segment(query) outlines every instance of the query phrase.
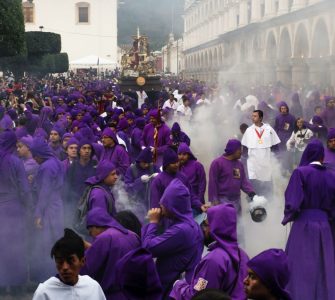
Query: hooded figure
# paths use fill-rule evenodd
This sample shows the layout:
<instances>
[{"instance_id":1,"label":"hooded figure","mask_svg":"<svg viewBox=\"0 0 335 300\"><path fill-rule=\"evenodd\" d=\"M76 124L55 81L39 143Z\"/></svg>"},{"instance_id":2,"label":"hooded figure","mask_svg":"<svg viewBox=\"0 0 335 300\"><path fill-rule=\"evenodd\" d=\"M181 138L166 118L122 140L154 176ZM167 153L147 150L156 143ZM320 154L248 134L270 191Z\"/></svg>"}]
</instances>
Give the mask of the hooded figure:
<instances>
[{"instance_id":1,"label":"hooded figure","mask_svg":"<svg viewBox=\"0 0 335 300\"><path fill-rule=\"evenodd\" d=\"M244 167L240 160L242 146L240 140L232 139L227 142L224 155L221 156L213 161L210 166L209 175L208 198L211 203L229 203L233 204L238 213L241 214L241 189L250 197L254 197L255 193L254 189L247 177L245 173Z\"/></svg>"},{"instance_id":2,"label":"hooded figure","mask_svg":"<svg viewBox=\"0 0 335 300\"><path fill-rule=\"evenodd\" d=\"M328 132L327 139L327 149L326 147L325 152L324 161L325 165L335 171L335 128L330 128Z\"/></svg>"},{"instance_id":3,"label":"hooded figure","mask_svg":"<svg viewBox=\"0 0 335 300\"><path fill-rule=\"evenodd\" d=\"M333 97L326 97L325 101L326 107L322 113L321 116L324 121L326 127L335 127L335 98Z\"/></svg>"},{"instance_id":4,"label":"hooded figure","mask_svg":"<svg viewBox=\"0 0 335 300\"><path fill-rule=\"evenodd\" d=\"M161 120L159 110L154 110L150 112L150 123L145 126L142 134L141 143L141 147L149 147L153 149L155 158L154 162L160 167L162 165L163 153L171 143L170 134L170 130L168 126Z\"/></svg>"},{"instance_id":5,"label":"hooded figure","mask_svg":"<svg viewBox=\"0 0 335 300\"><path fill-rule=\"evenodd\" d=\"M140 241L137 235L121 226L120 224L103 209L99 208L94 208L88 212L86 220L87 222L87 227L91 235L94 239L92 243L85 253L86 262L80 273L88 275L99 282L106 296L107 300L122 300L126 299L120 291L116 284L116 279L118 274L115 270L118 261L130 251L140 247Z\"/></svg>"},{"instance_id":6,"label":"hooded figure","mask_svg":"<svg viewBox=\"0 0 335 300\"><path fill-rule=\"evenodd\" d=\"M153 164L152 152L150 148L144 148L140 153L136 160L136 162L130 165L126 172L124 179L126 191L131 198L145 207L145 213L149 208L150 195L151 185L151 181L160 171L157 166Z\"/></svg>"},{"instance_id":7,"label":"hooded figure","mask_svg":"<svg viewBox=\"0 0 335 300\"><path fill-rule=\"evenodd\" d=\"M130 164L129 156L127 152L124 147L120 145L116 136L112 129L108 128L105 128L102 134L102 138L103 146L98 144L94 144L94 149L99 161L106 160L111 162L115 165L118 172L121 176L123 176Z\"/></svg>"},{"instance_id":8,"label":"hooded figure","mask_svg":"<svg viewBox=\"0 0 335 300\"><path fill-rule=\"evenodd\" d=\"M178 177L188 189L191 193L191 205L197 214L201 211L202 204L197 194L194 193L190 185L188 180L184 174L179 171L179 161L177 153L171 148L167 148L164 152L163 157L163 172L159 173L153 180L151 184L150 199L150 207L152 208L159 207L159 202L165 190L172 180Z\"/></svg>"},{"instance_id":9,"label":"hooded figure","mask_svg":"<svg viewBox=\"0 0 335 300\"><path fill-rule=\"evenodd\" d=\"M192 153L188 145L184 143L181 143L178 148L178 155L180 166L180 171L184 174L188 181L192 189L192 193L197 195L202 204L206 202L204 197L206 189L206 174L203 166Z\"/></svg>"},{"instance_id":10,"label":"hooded figure","mask_svg":"<svg viewBox=\"0 0 335 300\"><path fill-rule=\"evenodd\" d=\"M34 213L35 225L35 236L36 240L34 244L36 248L33 252L35 259L31 267L31 271L33 280L44 280L53 275L54 271L54 264L48 255L55 241L61 237L63 233L63 201L61 195L64 182L64 170L61 163L56 157L46 142L38 138L35 138L30 149L33 157L37 162L40 165L33 184L34 196L36 205Z\"/></svg>"},{"instance_id":11,"label":"hooded figure","mask_svg":"<svg viewBox=\"0 0 335 300\"><path fill-rule=\"evenodd\" d=\"M125 300L127 299L138 300L160 300L162 297L162 289L154 261L150 252L142 247L129 252L122 258L118 262L115 269L115 273L117 274L116 283L120 288Z\"/></svg>"},{"instance_id":12,"label":"hooded figure","mask_svg":"<svg viewBox=\"0 0 335 300\"><path fill-rule=\"evenodd\" d=\"M142 228L142 245L151 252L153 256L157 258L156 264L158 273L163 287L164 295L164 299L168 297L170 291L175 280L179 279L181 274L185 272L186 280L190 282L193 270L200 260L203 249L203 235L199 226L193 219L189 190L186 187L179 179L173 179L166 189L160 201L161 206L163 207L169 221L169 227L161 234L159 234L159 224L155 222L151 222Z\"/></svg>"},{"instance_id":13,"label":"hooded figure","mask_svg":"<svg viewBox=\"0 0 335 300\"><path fill-rule=\"evenodd\" d=\"M16 146L16 134L12 131L5 131L0 134L0 174L1 178L0 183L0 245L1 249L0 262L0 288L3 288L23 285L26 281L27 275L27 267L25 241L26 218L31 204L31 198L29 186L23 163L18 157L13 154Z\"/></svg>"},{"instance_id":14,"label":"hooded figure","mask_svg":"<svg viewBox=\"0 0 335 300\"><path fill-rule=\"evenodd\" d=\"M188 146L190 146L191 141L187 134L182 131L181 130L179 123L175 122L172 126L171 131L171 135L172 145L178 149L178 148L181 143L185 143Z\"/></svg>"},{"instance_id":15,"label":"hooded figure","mask_svg":"<svg viewBox=\"0 0 335 300\"><path fill-rule=\"evenodd\" d=\"M246 253L238 246L236 229L237 223L236 209L230 204L222 204L208 208L207 215L208 223L204 224L205 230L205 237L209 234L210 237L207 236L212 242L208 247L209 252L200 262L195 269L191 281L181 280L176 282L170 295L173 299L180 300L190 300L198 292L206 288L219 289L225 292L230 296L232 300L245 300L246 298L243 289L243 281L247 274L246 264L248 260Z\"/></svg>"},{"instance_id":16,"label":"hooded figure","mask_svg":"<svg viewBox=\"0 0 335 300\"><path fill-rule=\"evenodd\" d=\"M244 282L246 291L249 298L257 300L258 299L264 299L268 296L272 296L274 299L283 300L291 300L291 297L289 293L286 289L287 285L289 281L290 274L289 270L287 257L283 250L279 249L269 249L262 252L250 260L248 261L247 265L251 272L255 273L260 280L260 284L263 284L266 288L266 292L269 295L259 295L259 298L253 297L253 286L249 281L256 279L252 279L246 278ZM259 294L259 291L256 292Z\"/></svg>"},{"instance_id":17,"label":"hooded figure","mask_svg":"<svg viewBox=\"0 0 335 300\"><path fill-rule=\"evenodd\" d=\"M295 125L295 117L290 114L288 106L285 101L283 101L278 103L279 110L279 114L276 116L274 129L276 132L281 142L280 142L279 146L280 150L285 151L286 151L286 143L287 141L290 137L294 129Z\"/></svg>"},{"instance_id":18,"label":"hooded figure","mask_svg":"<svg viewBox=\"0 0 335 300\"><path fill-rule=\"evenodd\" d=\"M130 140L131 142L130 149L130 153L132 161L135 161L141 151L141 139L143 130L145 126L145 119L142 117L140 117L136 119L135 123L135 127L132 132Z\"/></svg>"},{"instance_id":19,"label":"hooded figure","mask_svg":"<svg viewBox=\"0 0 335 300\"><path fill-rule=\"evenodd\" d=\"M282 224L293 223L287 243L286 248L291 274L291 278L288 287L293 299L302 299L307 300L322 299L326 300L335 299L335 288L333 284L335 280L334 242L329 221L334 212L335 204L335 175L321 164L324 156L324 149L322 144L319 140L314 140L307 145L303 154L302 162L298 168L294 170L291 177L285 192L285 206L284 217Z\"/></svg>"},{"instance_id":20,"label":"hooded figure","mask_svg":"<svg viewBox=\"0 0 335 300\"><path fill-rule=\"evenodd\" d=\"M115 200L111 190L111 188L116 182L118 178L116 168L114 164L109 161L101 161L98 165L96 169L96 175L87 179L85 182L88 185L92 187L88 200L88 210L92 210L93 208L98 207L103 209L111 215L115 215L116 211L115 206Z\"/></svg>"}]
</instances>

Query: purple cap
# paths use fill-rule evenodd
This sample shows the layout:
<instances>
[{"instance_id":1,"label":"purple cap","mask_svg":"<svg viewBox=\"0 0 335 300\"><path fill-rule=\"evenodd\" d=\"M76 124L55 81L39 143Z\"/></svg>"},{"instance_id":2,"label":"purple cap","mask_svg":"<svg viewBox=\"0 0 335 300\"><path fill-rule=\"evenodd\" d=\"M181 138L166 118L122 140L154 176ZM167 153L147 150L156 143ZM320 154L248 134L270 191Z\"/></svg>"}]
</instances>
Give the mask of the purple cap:
<instances>
[{"instance_id":1,"label":"purple cap","mask_svg":"<svg viewBox=\"0 0 335 300\"><path fill-rule=\"evenodd\" d=\"M328 131L327 140L334 139L335 137L335 128L330 128Z\"/></svg>"},{"instance_id":2,"label":"purple cap","mask_svg":"<svg viewBox=\"0 0 335 300\"><path fill-rule=\"evenodd\" d=\"M250 260L246 265L254 272L255 272L265 286L271 291L273 295L279 299L291 300L291 297L289 293L286 289L287 283L288 285L290 275L289 270L287 257L283 250L279 249L269 249L262 252Z\"/></svg>"},{"instance_id":3,"label":"purple cap","mask_svg":"<svg viewBox=\"0 0 335 300\"><path fill-rule=\"evenodd\" d=\"M237 151L237 150L241 149L242 146L240 141L236 139L230 139L227 143L225 150L225 155L231 155Z\"/></svg>"},{"instance_id":4,"label":"purple cap","mask_svg":"<svg viewBox=\"0 0 335 300\"><path fill-rule=\"evenodd\" d=\"M169 148L168 148L164 151L163 156L163 169L167 167L170 163L171 164L178 162L178 156L176 152L173 149Z\"/></svg>"}]
</instances>

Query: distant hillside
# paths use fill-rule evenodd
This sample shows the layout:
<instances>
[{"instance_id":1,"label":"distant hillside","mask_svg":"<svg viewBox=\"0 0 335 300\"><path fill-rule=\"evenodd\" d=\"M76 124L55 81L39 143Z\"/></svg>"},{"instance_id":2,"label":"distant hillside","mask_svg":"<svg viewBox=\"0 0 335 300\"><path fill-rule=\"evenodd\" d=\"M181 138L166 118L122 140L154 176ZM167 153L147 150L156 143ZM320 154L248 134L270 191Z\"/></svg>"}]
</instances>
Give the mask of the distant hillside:
<instances>
[{"instance_id":1,"label":"distant hillside","mask_svg":"<svg viewBox=\"0 0 335 300\"><path fill-rule=\"evenodd\" d=\"M172 29L172 18L173 20L173 30L176 38L181 37L183 30L183 21L182 17L184 4L184 0L121 0L125 3L120 5L118 13L118 44L130 44L132 40L131 36L136 34L137 27L139 26L142 34L146 34L150 40L150 46L151 50L160 50L162 46L166 44L170 33Z\"/></svg>"}]
</instances>

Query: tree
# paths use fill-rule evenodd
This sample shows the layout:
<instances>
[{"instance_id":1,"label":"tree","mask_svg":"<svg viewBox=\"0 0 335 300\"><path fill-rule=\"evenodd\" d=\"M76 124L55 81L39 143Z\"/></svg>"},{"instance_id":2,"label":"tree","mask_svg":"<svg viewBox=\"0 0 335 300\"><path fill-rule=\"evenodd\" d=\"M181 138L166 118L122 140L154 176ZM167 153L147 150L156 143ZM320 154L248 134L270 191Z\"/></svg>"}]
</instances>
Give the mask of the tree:
<instances>
[{"instance_id":1,"label":"tree","mask_svg":"<svg viewBox=\"0 0 335 300\"><path fill-rule=\"evenodd\" d=\"M0 57L24 56L26 52L25 41L25 35L24 37L25 30L23 14L22 7L22 1L18 0L1 0L0 3Z\"/></svg>"}]
</instances>

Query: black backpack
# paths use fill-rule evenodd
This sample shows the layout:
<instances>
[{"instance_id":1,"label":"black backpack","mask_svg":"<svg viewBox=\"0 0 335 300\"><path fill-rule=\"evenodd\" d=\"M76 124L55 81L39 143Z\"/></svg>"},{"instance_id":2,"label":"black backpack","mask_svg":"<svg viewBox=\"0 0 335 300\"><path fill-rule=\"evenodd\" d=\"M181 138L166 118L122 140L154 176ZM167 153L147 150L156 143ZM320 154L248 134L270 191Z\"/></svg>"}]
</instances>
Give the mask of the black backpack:
<instances>
[{"instance_id":1,"label":"black backpack","mask_svg":"<svg viewBox=\"0 0 335 300\"><path fill-rule=\"evenodd\" d=\"M73 226L76 231L83 234L87 234L86 225L86 216L89 209L88 204L89 198L92 190L96 188L98 188L102 190L106 193L105 189L102 186L98 185L91 185L87 187L86 188L83 193L79 200L78 207ZM108 197L108 210L109 214L113 214L113 205L111 197Z\"/></svg>"}]
</instances>

